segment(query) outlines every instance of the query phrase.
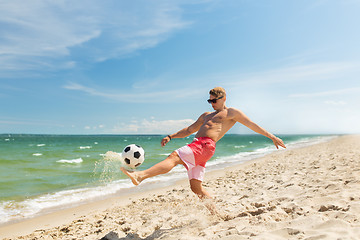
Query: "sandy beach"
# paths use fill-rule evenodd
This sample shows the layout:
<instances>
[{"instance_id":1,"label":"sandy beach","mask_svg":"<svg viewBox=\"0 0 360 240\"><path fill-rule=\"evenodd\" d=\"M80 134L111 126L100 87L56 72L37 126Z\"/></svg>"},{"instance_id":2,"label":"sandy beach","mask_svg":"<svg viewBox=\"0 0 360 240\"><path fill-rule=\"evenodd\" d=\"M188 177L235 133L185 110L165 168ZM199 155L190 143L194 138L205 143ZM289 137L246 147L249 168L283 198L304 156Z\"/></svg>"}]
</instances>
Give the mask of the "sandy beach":
<instances>
[{"instance_id":1,"label":"sandy beach","mask_svg":"<svg viewBox=\"0 0 360 240\"><path fill-rule=\"evenodd\" d=\"M246 163L222 170L207 173L203 184L214 197L214 201L218 209L225 217L224 219L211 215L203 203L191 192L187 181L181 181L172 186L117 198L112 198L49 214L6 226L0 227L0 238L5 239L149 239L182 239L186 240L197 239L312 239L360 239L360 135L350 135L336 138L328 142L297 149L286 149Z\"/></svg>"}]
</instances>

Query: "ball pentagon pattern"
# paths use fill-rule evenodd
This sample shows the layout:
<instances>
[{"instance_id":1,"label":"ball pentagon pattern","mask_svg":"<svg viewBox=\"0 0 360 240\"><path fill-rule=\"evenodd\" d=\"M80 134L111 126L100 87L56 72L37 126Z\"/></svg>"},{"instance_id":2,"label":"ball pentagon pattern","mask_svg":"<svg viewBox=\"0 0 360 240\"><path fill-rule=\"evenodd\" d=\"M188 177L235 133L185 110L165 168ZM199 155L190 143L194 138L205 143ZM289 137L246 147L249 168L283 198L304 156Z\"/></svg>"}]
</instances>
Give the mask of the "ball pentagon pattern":
<instances>
[{"instance_id":1,"label":"ball pentagon pattern","mask_svg":"<svg viewBox=\"0 0 360 240\"><path fill-rule=\"evenodd\" d=\"M135 144L131 144L127 146L126 146L123 151L122 153L123 159L123 164L128 167L133 168L135 168L141 165L143 162L145 158L145 154L144 149L140 146Z\"/></svg>"}]
</instances>

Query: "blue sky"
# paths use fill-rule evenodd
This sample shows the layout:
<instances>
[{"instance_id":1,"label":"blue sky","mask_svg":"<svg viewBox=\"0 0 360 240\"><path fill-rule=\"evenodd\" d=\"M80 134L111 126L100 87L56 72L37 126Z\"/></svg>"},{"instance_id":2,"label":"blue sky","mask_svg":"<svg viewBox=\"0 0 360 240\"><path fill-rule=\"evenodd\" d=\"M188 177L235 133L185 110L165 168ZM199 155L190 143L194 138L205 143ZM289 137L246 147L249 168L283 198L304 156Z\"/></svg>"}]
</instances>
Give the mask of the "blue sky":
<instances>
[{"instance_id":1,"label":"blue sky","mask_svg":"<svg viewBox=\"0 0 360 240\"><path fill-rule=\"evenodd\" d=\"M103 0L71 1L64 0L10 1L0 0L0 133L99 134L129 134L172 133L192 123L204 112L213 110L206 101L209 89L221 85L228 91L227 106L239 108L255 122L274 134L320 133L360 133L360 27L360 0L306 0L302 1L274 0L252 1L248 0L136 1ZM230 133L252 133L239 123Z\"/></svg>"}]
</instances>

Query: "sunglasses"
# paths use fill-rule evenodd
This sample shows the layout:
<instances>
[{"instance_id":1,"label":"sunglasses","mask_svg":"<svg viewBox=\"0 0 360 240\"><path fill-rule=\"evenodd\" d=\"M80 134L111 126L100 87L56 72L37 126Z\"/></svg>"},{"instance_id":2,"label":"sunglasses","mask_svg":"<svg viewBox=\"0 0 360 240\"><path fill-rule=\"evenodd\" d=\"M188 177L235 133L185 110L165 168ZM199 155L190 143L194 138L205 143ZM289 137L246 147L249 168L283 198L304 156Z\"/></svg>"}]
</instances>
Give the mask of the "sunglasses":
<instances>
[{"instance_id":1,"label":"sunglasses","mask_svg":"<svg viewBox=\"0 0 360 240\"><path fill-rule=\"evenodd\" d=\"M218 100L223 98L223 96L221 96L221 97L213 99L208 99L207 102L210 103L214 103L214 105L217 101Z\"/></svg>"}]
</instances>

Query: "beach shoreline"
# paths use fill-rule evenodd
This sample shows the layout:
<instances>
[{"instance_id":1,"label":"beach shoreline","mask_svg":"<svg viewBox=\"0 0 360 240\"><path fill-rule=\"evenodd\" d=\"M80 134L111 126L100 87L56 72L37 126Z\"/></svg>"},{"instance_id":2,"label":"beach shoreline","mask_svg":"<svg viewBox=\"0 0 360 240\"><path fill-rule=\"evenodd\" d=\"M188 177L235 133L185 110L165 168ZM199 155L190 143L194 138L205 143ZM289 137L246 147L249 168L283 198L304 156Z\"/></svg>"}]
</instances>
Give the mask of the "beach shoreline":
<instances>
[{"instance_id":1,"label":"beach shoreline","mask_svg":"<svg viewBox=\"0 0 360 240\"><path fill-rule=\"evenodd\" d=\"M153 189L145 190L147 191L130 193L125 195L117 196L112 196L102 199L89 201L85 203L76 205L78 206L64 208L57 211L49 210L45 213L21 220L16 220L0 225L0 239L7 238L13 238L17 236L27 235L39 229L49 229L69 223L83 216L91 214L95 214L98 212L106 211L109 207L120 206L124 206L138 199L146 197L154 191ZM169 186L156 188L155 192L159 193L167 191L173 188L173 185ZM180 180L174 184L184 184L185 180Z\"/></svg>"},{"instance_id":2,"label":"beach shoreline","mask_svg":"<svg viewBox=\"0 0 360 240\"><path fill-rule=\"evenodd\" d=\"M112 232L120 239L126 239L136 235L139 239L151 236L155 239L220 239L234 237L233 239L296 239L300 237L321 236L337 236L340 228L350 240L354 236L360 236L360 200L356 193L360 185L356 173L350 175L349 171L360 171L359 167L360 135L345 135L326 142L304 147L271 153L262 157L220 170L211 171L206 174L204 181L205 188L215 196L215 201L218 208L229 216L226 222L210 215L204 205L192 194L187 180L181 180L170 186L135 193L125 196L109 198L6 225L0 227L0 238L21 239L38 239L42 236L47 236L51 239L99 239ZM334 170L338 175L333 176ZM313 224L306 224L307 220Z\"/></svg>"}]
</instances>

